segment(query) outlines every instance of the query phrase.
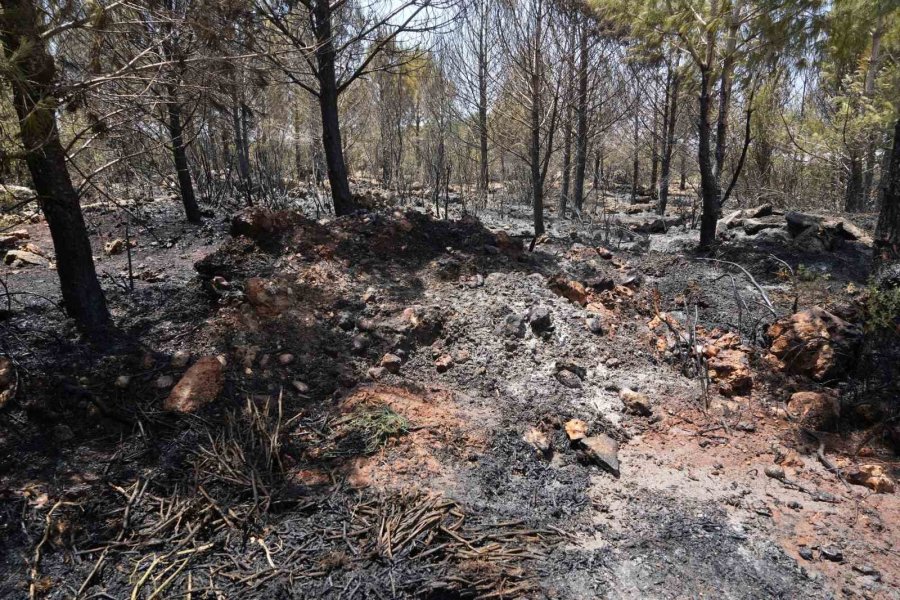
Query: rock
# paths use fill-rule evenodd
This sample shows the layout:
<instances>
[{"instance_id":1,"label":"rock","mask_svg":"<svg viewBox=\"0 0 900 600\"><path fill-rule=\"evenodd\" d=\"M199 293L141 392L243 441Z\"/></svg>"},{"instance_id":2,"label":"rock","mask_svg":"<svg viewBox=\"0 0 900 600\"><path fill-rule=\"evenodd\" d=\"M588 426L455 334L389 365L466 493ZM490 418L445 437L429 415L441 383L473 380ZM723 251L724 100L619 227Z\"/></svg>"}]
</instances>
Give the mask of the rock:
<instances>
[{"instance_id":1,"label":"rock","mask_svg":"<svg viewBox=\"0 0 900 600\"><path fill-rule=\"evenodd\" d=\"M362 296L362 302L367 304L376 302L378 298L377 295L377 291L372 287L368 287Z\"/></svg>"},{"instance_id":2,"label":"rock","mask_svg":"<svg viewBox=\"0 0 900 600\"><path fill-rule=\"evenodd\" d=\"M583 459L597 465L613 474L616 478L620 476L620 466L618 458L618 444L615 440L604 434L597 435L580 439L578 443Z\"/></svg>"},{"instance_id":3,"label":"rock","mask_svg":"<svg viewBox=\"0 0 900 600\"><path fill-rule=\"evenodd\" d=\"M780 223L770 222L754 219L746 219L743 224L744 231L749 235L754 235L765 229L773 229L782 227Z\"/></svg>"},{"instance_id":4,"label":"rock","mask_svg":"<svg viewBox=\"0 0 900 600\"><path fill-rule=\"evenodd\" d=\"M786 474L784 470L781 466L777 465L767 465L764 470L764 473L769 477L783 482L786 478Z\"/></svg>"},{"instance_id":5,"label":"rock","mask_svg":"<svg viewBox=\"0 0 900 600\"><path fill-rule=\"evenodd\" d=\"M358 355L363 355L366 351L370 344L370 340L368 336L364 334L359 334L352 337L351 348L353 354Z\"/></svg>"},{"instance_id":6,"label":"rock","mask_svg":"<svg viewBox=\"0 0 900 600\"><path fill-rule=\"evenodd\" d=\"M513 313L506 315L500 325L495 328L495 333L510 338L522 338L525 334L524 318Z\"/></svg>"},{"instance_id":7,"label":"rock","mask_svg":"<svg viewBox=\"0 0 900 600\"><path fill-rule=\"evenodd\" d=\"M754 208L748 208L743 211L745 216L752 219L757 219L761 217L769 216L773 214L773 207L770 203L766 203Z\"/></svg>"},{"instance_id":8,"label":"rock","mask_svg":"<svg viewBox=\"0 0 900 600\"><path fill-rule=\"evenodd\" d=\"M302 381L296 380L291 381L293 389L300 394L307 394L310 390L309 385Z\"/></svg>"},{"instance_id":9,"label":"rock","mask_svg":"<svg viewBox=\"0 0 900 600\"><path fill-rule=\"evenodd\" d=\"M546 435L538 429L531 427L523 436L523 440L532 446L541 456L548 457L552 452L552 446Z\"/></svg>"},{"instance_id":10,"label":"rock","mask_svg":"<svg viewBox=\"0 0 900 600\"><path fill-rule=\"evenodd\" d=\"M283 366L289 365L294 362L295 358L294 354L288 353L283 353L278 356L278 362Z\"/></svg>"},{"instance_id":11,"label":"rock","mask_svg":"<svg viewBox=\"0 0 900 600\"><path fill-rule=\"evenodd\" d=\"M805 546L800 546L798 549L798 554L805 560L809 561L813 560L814 556L812 551L809 547Z\"/></svg>"},{"instance_id":12,"label":"rock","mask_svg":"<svg viewBox=\"0 0 900 600\"><path fill-rule=\"evenodd\" d=\"M169 375L160 375L154 382L155 387L159 389L168 389L173 385L174 381L173 377Z\"/></svg>"},{"instance_id":13,"label":"rock","mask_svg":"<svg viewBox=\"0 0 900 600\"><path fill-rule=\"evenodd\" d=\"M37 254L23 250L11 250L6 253L4 261L6 265L11 265L16 261L21 261L21 263L40 266L49 266L49 261L45 258Z\"/></svg>"},{"instance_id":14,"label":"rock","mask_svg":"<svg viewBox=\"0 0 900 600\"><path fill-rule=\"evenodd\" d=\"M16 390L16 373L12 361L8 358L4 356L0 356L0 409L12 398Z\"/></svg>"},{"instance_id":15,"label":"rock","mask_svg":"<svg viewBox=\"0 0 900 600\"><path fill-rule=\"evenodd\" d=\"M389 372L395 374L399 372L402 364L402 359L398 356L391 353L387 353L382 358L379 365L384 368Z\"/></svg>"},{"instance_id":16,"label":"rock","mask_svg":"<svg viewBox=\"0 0 900 600\"><path fill-rule=\"evenodd\" d=\"M856 471L847 474L847 479L850 483L867 487L871 489L876 493L893 493L895 490L895 483L885 474L884 469L881 465L871 464L859 466Z\"/></svg>"},{"instance_id":17,"label":"rock","mask_svg":"<svg viewBox=\"0 0 900 600\"><path fill-rule=\"evenodd\" d=\"M626 410L631 413L647 417L652 415L653 409L648 397L644 394L632 390L628 388L624 388L619 392L619 396L625 406Z\"/></svg>"},{"instance_id":18,"label":"rock","mask_svg":"<svg viewBox=\"0 0 900 600\"><path fill-rule=\"evenodd\" d=\"M773 229L765 229L759 232L754 238L757 242L775 244L784 244L791 241L791 238L789 234L785 229L779 228Z\"/></svg>"},{"instance_id":19,"label":"rock","mask_svg":"<svg viewBox=\"0 0 900 600\"><path fill-rule=\"evenodd\" d=\"M854 241L871 242L871 237L862 229L846 220L840 220L835 225L835 229L837 234L844 239Z\"/></svg>"},{"instance_id":20,"label":"rock","mask_svg":"<svg viewBox=\"0 0 900 600\"><path fill-rule=\"evenodd\" d=\"M795 238L801 233L810 230L817 231L824 218L815 215L811 215L794 211L788 211L785 216L789 233Z\"/></svg>"},{"instance_id":21,"label":"rock","mask_svg":"<svg viewBox=\"0 0 900 600\"><path fill-rule=\"evenodd\" d=\"M552 291L558 295L583 306L587 305L589 297L587 290L582 283L574 280L570 280L561 274L555 276L550 279L549 286Z\"/></svg>"},{"instance_id":22,"label":"rock","mask_svg":"<svg viewBox=\"0 0 900 600\"><path fill-rule=\"evenodd\" d=\"M437 358L434 363L438 373L443 373L449 370L454 364L452 356L448 354L443 354Z\"/></svg>"},{"instance_id":23,"label":"rock","mask_svg":"<svg viewBox=\"0 0 900 600\"><path fill-rule=\"evenodd\" d=\"M563 369L556 372L556 377L559 382L566 387L572 389L578 389L582 387L581 379L573 372L567 369Z\"/></svg>"},{"instance_id":24,"label":"rock","mask_svg":"<svg viewBox=\"0 0 900 600\"><path fill-rule=\"evenodd\" d=\"M824 240L820 236L817 228L811 227L797 234L793 239L793 243L796 248L804 252L813 253L820 253L829 249L830 245Z\"/></svg>"},{"instance_id":25,"label":"rock","mask_svg":"<svg viewBox=\"0 0 900 600\"><path fill-rule=\"evenodd\" d=\"M793 394L789 400L788 407L791 412L796 415L804 426L816 430L827 430L835 425L840 415L840 404L836 395L829 391L818 392L812 391L802 391Z\"/></svg>"},{"instance_id":26,"label":"rock","mask_svg":"<svg viewBox=\"0 0 900 600\"><path fill-rule=\"evenodd\" d=\"M708 373L710 378L717 383L720 391L724 396L745 395L751 392L753 385L752 373L746 353L738 349L720 349L716 354L708 359Z\"/></svg>"},{"instance_id":27,"label":"rock","mask_svg":"<svg viewBox=\"0 0 900 600\"><path fill-rule=\"evenodd\" d=\"M723 226L724 229L731 229L742 226L743 222L744 210L737 210L730 213L718 222Z\"/></svg>"},{"instance_id":28,"label":"rock","mask_svg":"<svg viewBox=\"0 0 900 600\"><path fill-rule=\"evenodd\" d=\"M58 424L53 427L53 436L58 440L64 442L72 440L75 436L71 428L64 424Z\"/></svg>"},{"instance_id":29,"label":"rock","mask_svg":"<svg viewBox=\"0 0 900 600\"><path fill-rule=\"evenodd\" d=\"M537 306L530 309L528 318L532 331L537 334L544 333L552 328L551 314L548 308L544 306Z\"/></svg>"},{"instance_id":30,"label":"rock","mask_svg":"<svg viewBox=\"0 0 900 600\"><path fill-rule=\"evenodd\" d=\"M171 359L170 363L172 368L179 369L184 368L189 363L191 356L190 352L183 350L179 350L174 353Z\"/></svg>"},{"instance_id":31,"label":"rock","mask_svg":"<svg viewBox=\"0 0 900 600\"><path fill-rule=\"evenodd\" d=\"M121 375L116 378L114 384L115 386L122 389L127 388L129 385L131 380L130 376L126 375Z\"/></svg>"},{"instance_id":32,"label":"rock","mask_svg":"<svg viewBox=\"0 0 900 600\"><path fill-rule=\"evenodd\" d=\"M579 419L571 419L565 423L564 428L568 438L572 442L578 441L586 437L588 427L586 423Z\"/></svg>"},{"instance_id":33,"label":"rock","mask_svg":"<svg viewBox=\"0 0 900 600\"><path fill-rule=\"evenodd\" d=\"M469 351L465 349L460 349L454 353L453 358L456 363L464 364L470 360L471 356Z\"/></svg>"},{"instance_id":34,"label":"rock","mask_svg":"<svg viewBox=\"0 0 900 600\"><path fill-rule=\"evenodd\" d=\"M880 571L870 565L862 564L864 565L856 565L852 566L852 570L866 576L872 577L876 581L881 581L882 575Z\"/></svg>"},{"instance_id":35,"label":"rock","mask_svg":"<svg viewBox=\"0 0 900 600\"><path fill-rule=\"evenodd\" d=\"M224 382L224 372L222 363L214 356L205 356L198 359L185 373L169 394L163 405L164 410L186 413L193 412L215 400L221 392Z\"/></svg>"},{"instance_id":36,"label":"rock","mask_svg":"<svg viewBox=\"0 0 900 600\"><path fill-rule=\"evenodd\" d=\"M590 317L585 320L585 325L588 330L592 333L596 335L602 335L604 331L603 321L597 317Z\"/></svg>"},{"instance_id":37,"label":"rock","mask_svg":"<svg viewBox=\"0 0 900 600\"><path fill-rule=\"evenodd\" d=\"M843 561L843 555L842 550L838 547L833 545L829 545L820 548L820 554L821 558L834 562L839 562Z\"/></svg>"},{"instance_id":38,"label":"rock","mask_svg":"<svg viewBox=\"0 0 900 600\"><path fill-rule=\"evenodd\" d=\"M231 289L231 283L222 276L218 275L213 277L210 283L215 290L220 291L226 291Z\"/></svg>"},{"instance_id":39,"label":"rock","mask_svg":"<svg viewBox=\"0 0 900 600\"><path fill-rule=\"evenodd\" d=\"M387 369L383 367L378 366L376 367L372 367L367 370L367 376L371 379L376 381L381 379L387 375L388 373Z\"/></svg>"},{"instance_id":40,"label":"rock","mask_svg":"<svg viewBox=\"0 0 900 600\"><path fill-rule=\"evenodd\" d=\"M121 254L125 249L125 239L117 238L110 241L105 244L104 249L104 253L111 256Z\"/></svg>"},{"instance_id":41,"label":"rock","mask_svg":"<svg viewBox=\"0 0 900 600\"><path fill-rule=\"evenodd\" d=\"M767 334L771 340L770 351L784 363L784 371L808 376L818 381L834 378L846 372L855 358L858 345L862 337L860 328L845 321L819 307L814 307L778 321L769 327Z\"/></svg>"}]
</instances>

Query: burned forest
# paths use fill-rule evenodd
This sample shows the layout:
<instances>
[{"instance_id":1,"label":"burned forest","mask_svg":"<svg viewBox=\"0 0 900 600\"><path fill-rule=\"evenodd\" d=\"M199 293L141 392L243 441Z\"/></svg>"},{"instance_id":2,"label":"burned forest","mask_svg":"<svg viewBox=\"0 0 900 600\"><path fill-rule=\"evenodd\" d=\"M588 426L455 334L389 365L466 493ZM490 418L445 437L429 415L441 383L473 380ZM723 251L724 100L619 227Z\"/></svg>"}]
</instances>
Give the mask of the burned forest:
<instances>
[{"instance_id":1,"label":"burned forest","mask_svg":"<svg viewBox=\"0 0 900 600\"><path fill-rule=\"evenodd\" d=\"M900 600L900 3L882 0L0 0L0 599L194 600L319 598L337 600L796 598Z\"/></svg>"}]
</instances>

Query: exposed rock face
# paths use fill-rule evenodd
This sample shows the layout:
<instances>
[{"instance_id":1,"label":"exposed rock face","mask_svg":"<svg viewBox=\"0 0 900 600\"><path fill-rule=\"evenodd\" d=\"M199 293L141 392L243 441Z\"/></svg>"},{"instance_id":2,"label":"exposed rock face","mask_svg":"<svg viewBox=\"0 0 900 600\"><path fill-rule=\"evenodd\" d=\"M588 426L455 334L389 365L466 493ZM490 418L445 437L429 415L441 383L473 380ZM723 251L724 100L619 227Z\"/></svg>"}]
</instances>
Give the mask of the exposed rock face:
<instances>
[{"instance_id":1,"label":"exposed rock face","mask_svg":"<svg viewBox=\"0 0 900 600\"><path fill-rule=\"evenodd\" d=\"M171 391L164 403L163 408L169 411L188 413L193 412L215 400L221 392L224 381L223 365L216 357L210 356L200 357L196 363L189 368Z\"/></svg>"},{"instance_id":2,"label":"exposed rock face","mask_svg":"<svg viewBox=\"0 0 900 600\"><path fill-rule=\"evenodd\" d=\"M785 371L806 375L818 381L832 378L845 372L852 362L862 334L858 327L818 307L814 307L776 322L768 329L768 335L771 340L770 352L783 362Z\"/></svg>"}]
</instances>

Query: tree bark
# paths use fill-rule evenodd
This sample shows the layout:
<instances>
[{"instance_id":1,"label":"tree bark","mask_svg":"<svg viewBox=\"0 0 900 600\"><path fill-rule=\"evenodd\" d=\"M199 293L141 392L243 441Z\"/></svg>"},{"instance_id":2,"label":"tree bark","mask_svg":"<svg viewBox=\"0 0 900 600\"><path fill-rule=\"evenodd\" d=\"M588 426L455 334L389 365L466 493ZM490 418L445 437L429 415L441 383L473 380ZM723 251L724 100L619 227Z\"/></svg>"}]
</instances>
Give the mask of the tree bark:
<instances>
[{"instance_id":1,"label":"tree bark","mask_svg":"<svg viewBox=\"0 0 900 600\"><path fill-rule=\"evenodd\" d=\"M639 155L639 108L636 102L633 123L633 157L632 174L631 197L631 204L636 203L639 178L639 170L640 166Z\"/></svg>"},{"instance_id":2,"label":"tree bark","mask_svg":"<svg viewBox=\"0 0 900 600\"><path fill-rule=\"evenodd\" d=\"M859 156L853 150L847 160L847 177L845 193L845 204L844 209L848 212L861 212L865 210L866 202L864 191L863 163Z\"/></svg>"},{"instance_id":3,"label":"tree bark","mask_svg":"<svg viewBox=\"0 0 900 600\"><path fill-rule=\"evenodd\" d=\"M894 126L894 138L888 167L887 176L882 178L882 204L875 233L874 248L873 254L876 280L894 279L893 285L900 285L900 118Z\"/></svg>"},{"instance_id":4,"label":"tree bark","mask_svg":"<svg viewBox=\"0 0 900 600\"><path fill-rule=\"evenodd\" d=\"M719 215L719 207L718 186L712 164L713 160L710 141L711 132L710 111L710 93L711 75L709 66L703 66L699 69L701 74L698 127L699 132L698 151L698 159L700 170L702 207L700 237L700 249L707 249L712 247L715 241L716 227Z\"/></svg>"},{"instance_id":5,"label":"tree bark","mask_svg":"<svg viewBox=\"0 0 900 600\"><path fill-rule=\"evenodd\" d=\"M173 158L176 170L180 193L187 220L192 223L197 224L201 223L202 217L195 195L183 135L183 127L181 109L177 96L177 92L174 85L168 83L167 88L168 99L167 106L169 121L169 130L171 141Z\"/></svg>"},{"instance_id":6,"label":"tree bark","mask_svg":"<svg viewBox=\"0 0 900 600\"><path fill-rule=\"evenodd\" d=\"M535 16L535 32L533 42L533 48L530 83L530 138L530 165L532 189L534 233L535 238L542 235L545 231L543 216L543 180L541 172L541 128L542 106L542 63L543 59L541 47L542 41L542 4L539 0L536 8L537 12Z\"/></svg>"},{"instance_id":7,"label":"tree bark","mask_svg":"<svg viewBox=\"0 0 900 600\"><path fill-rule=\"evenodd\" d=\"M480 0L479 7L478 60L478 103L479 163L479 174L478 189L485 192L489 189L489 167L487 118L488 110L488 66L487 43L487 10L485 0Z\"/></svg>"},{"instance_id":8,"label":"tree bark","mask_svg":"<svg viewBox=\"0 0 900 600\"><path fill-rule=\"evenodd\" d=\"M111 322L103 293L96 274L91 248L77 193L67 172L65 152L60 141L55 112L55 100L51 95L56 83L56 68L38 29L36 9L30 0L0 0L0 37L3 43L5 59L13 61L12 67L22 76L10 79L13 103L19 122L26 163L30 172L40 205L48 223L56 255L57 269L66 312L86 336L95 340L103 338L111 330Z\"/></svg>"},{"instance_id":9,"label":"tree bark","mask_svg":"<svg viewBox=\"0 0 900 600\"><path fill-rule=\"evenodd\" d=\"M355 208L350 190L344 155L339 122L338 97L339 93L336 79L335 50L333 42L331 4L328 0L316 0L313 9L313 28L316 41L317 77L319 84L319 101L322 124L322 139L327 171L336 216L350 214Z\"/></svg>"},{"instance_id":10,"label":"tree bark","mask_svg":"<svg viewBox=\"0 0 900 600\"><path fill-rule=\"evenodd\" d=\"M589 66L588 37L588 28L586 24L581 24L580 28L579 51L578 84L578 100L577 111L575 168L573 186L573 201L578 212L582 212L584 197L584 184L587 158L588 136L587 114L588 110L588 70Z\"/></svg>"},{"instance_id":11,"label":"tree bark","mask_svg":"<svg viewBox=\"0 0 900 600\"><path fill-rule=\"evenodd\" d=\"M677 120L678 100L680 85L680 76L677 70L678 64L673 67L666 91L666 107L663 126L663 144L661 162L661 173L658 196L659 200L658 211L660 215L664 215L667 205L670 177L672 156L675 143L675 128Z\"/></svg>"}]
</instances>

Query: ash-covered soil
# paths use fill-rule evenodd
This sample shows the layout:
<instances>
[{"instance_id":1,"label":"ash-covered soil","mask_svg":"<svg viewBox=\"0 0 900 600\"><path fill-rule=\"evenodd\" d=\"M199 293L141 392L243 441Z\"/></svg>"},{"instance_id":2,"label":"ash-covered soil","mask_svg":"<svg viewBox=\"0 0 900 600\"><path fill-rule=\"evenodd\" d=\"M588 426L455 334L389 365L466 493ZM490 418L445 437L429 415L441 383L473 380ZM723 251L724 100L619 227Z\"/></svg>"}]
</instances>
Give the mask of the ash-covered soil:
<instances>
[{"instance_id":1,"label":"ash-covered soil","mask_svg":"<svg viewBox=\"0 0 900 600\"><path fill-rule=\"evenodd\" d=\"M823 388L805 377L781 374L766 358L765 328L777 318L816 304L851 317L855 288L865 287L866 246L843 240L822 248L732 234L715 256L697 256L690 248L696 233L674 225L665 233L635 233L629 226L651 217L631 214L614 226L604 216L575 220L550 219L550 233L529 250L527 211L513 208L442 222L417 209L388 209L321 222L293 213L245 212L236 219L210 219L199 229L182 224L176 203L146 205L148 228L131 221L133 291L127 275L127 253L101 256L98 266L122 337L100 348L79 344L57 310L54 271L38 266L3 267L2 276L16 302L3 323L3 353L14 362L18 385L2 410L0 430L0 589L4 597L379 598L759 598L898 597L897 494L874 494L866 487L844 484L817 456L817 444L785 407L792 392ZM171 388L202 355L221 358L225 380L216 400L190 415L162 410ZM733 338L753 384L704 380L676 334L690 330L708 345ZM565 430L574 418L618 444L618 474ZM845 470L861 460L848 452L867 432L848 429L824 434L829 461ZM119 213L89 212L96 252L125 232ZM868 454L896 479L896 459L877 437ZM51 249L44 223L26 226L33 244Z\"/></svg>"}]
</instances>

